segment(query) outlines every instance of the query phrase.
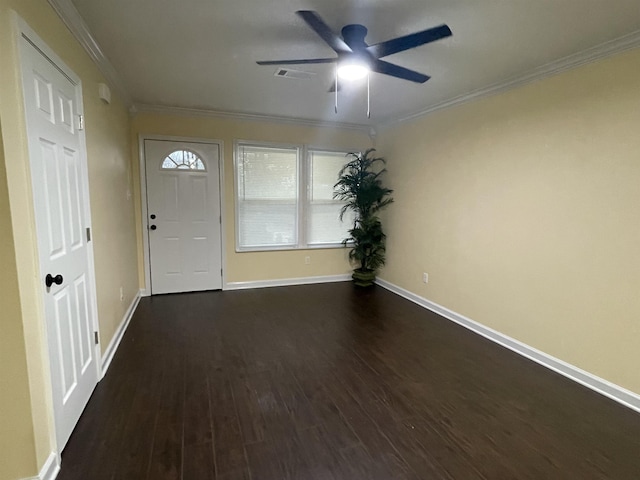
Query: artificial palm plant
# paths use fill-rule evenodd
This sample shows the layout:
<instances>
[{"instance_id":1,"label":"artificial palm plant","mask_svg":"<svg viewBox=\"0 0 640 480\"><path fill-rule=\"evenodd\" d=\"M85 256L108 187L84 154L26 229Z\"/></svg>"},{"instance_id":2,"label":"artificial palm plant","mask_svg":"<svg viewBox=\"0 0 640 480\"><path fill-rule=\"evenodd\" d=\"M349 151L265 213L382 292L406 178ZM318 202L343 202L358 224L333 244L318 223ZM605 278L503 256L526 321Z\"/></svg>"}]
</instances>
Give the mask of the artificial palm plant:
<instances>
[{"instance_id":1,"label":"artificial palm plant","mask_svg":"<svg viewBox=\"0 0 640 480\"><path fill-rule=\"evenodd\" d=\"M379 169L377 163L386 164L385 159L374 156L375 149L370 149L363 153L349 153L350 160L339 172L338 181L334 186L334 198L346 202L340 212L340 220L349 211L353 211L355 215L353 228L349 229L349 237L342 242L345 246L350 245L349 259L353 264L358 265L353 274L355 285L366 286L373 284L376 272L385 262L385 236L377 212L394 201L390 196L392 190L382 186L381 176L387 171L383 168Z\"/></svg>"}]
</instances>

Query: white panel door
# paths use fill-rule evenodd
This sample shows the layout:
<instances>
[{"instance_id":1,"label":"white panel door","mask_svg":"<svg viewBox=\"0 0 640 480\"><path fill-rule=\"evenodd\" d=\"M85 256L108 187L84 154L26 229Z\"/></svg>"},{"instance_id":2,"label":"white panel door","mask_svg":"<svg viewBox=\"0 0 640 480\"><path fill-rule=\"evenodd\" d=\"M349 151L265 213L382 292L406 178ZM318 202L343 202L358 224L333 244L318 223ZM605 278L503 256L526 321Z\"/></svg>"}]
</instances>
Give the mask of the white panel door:
<instances>
[{"instance_id":1,"label":"white panel door","mask_svg":"<svg viewBox=\"0 0 640 480\"><path fill-rule=\"evenodd\" d=\"M147 189L148 217L147 222L150 254L151 294L157 294L222 289L222 284L219 149L219 145L210 143L182 142L159 140L144 140Z\"/></svg>"},{"instance_id":2,"label":"white panel door","mask_svg":"<svg viewBox=\"0 0 640 480\"><path fill-rule=\"evenodd\" d=\"M85 230L89 226L86 162L81 145L81 133L78 128L81 88L67 77L48 59L23 38L21 42L21 53L29 151L41 276L44 292L44 309L50 361L57 443L59 451L64 447L98 381L97 356L94 342L93 293L89 262L90 251Z\"/></svg>"}]
</instances>

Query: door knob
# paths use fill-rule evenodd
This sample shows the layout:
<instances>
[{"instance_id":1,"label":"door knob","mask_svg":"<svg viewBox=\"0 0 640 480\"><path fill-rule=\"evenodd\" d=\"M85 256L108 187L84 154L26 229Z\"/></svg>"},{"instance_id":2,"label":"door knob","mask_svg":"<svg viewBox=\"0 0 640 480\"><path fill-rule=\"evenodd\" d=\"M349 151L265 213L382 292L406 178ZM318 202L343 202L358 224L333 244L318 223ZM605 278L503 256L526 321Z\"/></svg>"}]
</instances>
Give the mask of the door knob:
<instances>
[{"instance_id":1,"label":"door knob","mask_svg":"<svg viewBox=\"0 0 640 480\"><path fill-rule=\"evenodd\" d=\"M63 277L60 273L54 277L50 274L47 274L45 278L45 283L48 289L49 288L54 284L59 285L63 284Z\"/></svg>"},{"instance_id":2,"label":"door knob","mask_svg":"<svg viewBox=\"0 0 640 480\"><path fill-rule=\"evenodd\" d=\"M151 219L155 219L156 217L156 215L155 214L151 214L150 217Z\"/></svg>"},{"instance_id":3,"label":"door knob","mask_svg":"<svg viewBox=\"0 0 640 480\"><path fill-rule=\"evenodd\" d=\"M155 225L151 225L150 228L152 230L156 230L157 228L157 226Z\"/></svg>"}]
</instances>

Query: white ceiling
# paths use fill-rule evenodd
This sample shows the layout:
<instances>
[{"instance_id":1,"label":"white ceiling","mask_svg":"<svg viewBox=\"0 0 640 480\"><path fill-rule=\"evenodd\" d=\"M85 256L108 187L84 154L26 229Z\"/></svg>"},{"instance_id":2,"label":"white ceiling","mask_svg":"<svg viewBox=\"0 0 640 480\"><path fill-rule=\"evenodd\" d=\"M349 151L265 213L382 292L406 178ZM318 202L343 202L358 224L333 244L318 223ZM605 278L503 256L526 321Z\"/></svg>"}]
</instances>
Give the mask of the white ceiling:
<instances>
[{"instance_id":1,"label":"white ceiling","mask_svg":"<svg viewBox=\"0 0 640 480\"><path fill-rule=\"evenodd\" d=\"M119 75L134 103L367 125L376 125L415 115L465 95L548 70L554 62L626 36L636 42L640 28L640 0L308 0L72 0L94 38ZM326 92L335 74L332 65L315 65L290 67L316 73L312 79L300 80L274 77L276 67L256 65L256 60L323 57L336 55L294 12L301 9L315 10L337 34L346 23L362 23L370 30L366 40L370 44L447 23L453 32L453 37L390 56L384 59L432 76L424 85L375 74L371 77L371 119L366 119L366 83L340 91L338 115L334 114L334 96Z\"/></svg>"}]
</instances>

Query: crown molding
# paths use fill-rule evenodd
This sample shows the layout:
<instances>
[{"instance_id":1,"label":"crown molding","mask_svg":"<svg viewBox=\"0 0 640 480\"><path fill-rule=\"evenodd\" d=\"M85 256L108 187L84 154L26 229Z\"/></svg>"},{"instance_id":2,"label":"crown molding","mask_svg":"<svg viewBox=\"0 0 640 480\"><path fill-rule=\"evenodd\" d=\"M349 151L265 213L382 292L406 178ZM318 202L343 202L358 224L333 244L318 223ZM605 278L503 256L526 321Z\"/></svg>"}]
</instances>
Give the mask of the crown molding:
<instances>
[{"instance_id":1,"label":"crown molding","mask_svg":"<svg viewBox=\"0 0 640 480\"><path fill-rule=\"evenodd\" d=\"M172 115L220 118L246 121L265 122L296 125L301 126L346 129L360 131L369 134L371 127L368 125L323 121L290 117L267 115L263 114L245 113L192 108L145 104L136 104L129 110L132 115L139 113L152 113Z\"/></svg>"},{"instance_id":2,"label":"crown molding","mask_svg":"<svg viewBox=\"0 0 640 480\"><path fill-rule=\"evenodd\" d=\"M423 117L438 111L485 97L502 93L507 91L560 73L632 49L640 47L640 30L626 35L543 65L528 72L488 86L453 98L431 106L415 113L378 124L378 128L382 129Z\"/></svg>"},{"instance_id":3,"label":"crown molding","mask_svg":"<svg viewBox=\"0 0 640 480\"><path fill-rule=\"evenodd\" d=\"M127 106L131 106L133 102L120 77L113 66L104 54L79 13L73 4L71 0L48 0L48 2L77 40L85 50L101 72L112 89L115 90L120 97Z\"/></svg>"}]
</instances>

